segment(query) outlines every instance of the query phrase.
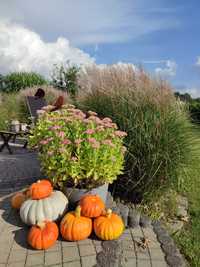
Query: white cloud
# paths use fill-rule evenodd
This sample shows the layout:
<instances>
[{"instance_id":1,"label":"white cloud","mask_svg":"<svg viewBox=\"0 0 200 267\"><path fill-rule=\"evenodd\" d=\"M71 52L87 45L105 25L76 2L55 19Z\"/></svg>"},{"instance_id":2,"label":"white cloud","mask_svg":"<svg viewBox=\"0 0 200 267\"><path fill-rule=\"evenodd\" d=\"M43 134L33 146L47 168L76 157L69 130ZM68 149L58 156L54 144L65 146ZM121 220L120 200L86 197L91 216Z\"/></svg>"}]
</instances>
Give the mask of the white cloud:
<instances>
[{"instance_id":1,"label":"white cloud","mask_svg":"<svg viewBox=\"0 0 200 267\"><path fill-rule=\"evenodd\" d=\"M22 26L16 24L5 22L0 22L0 73L5 73L11 71L36 71L46 76L48 76L54 64L63 63L69 60L73 63L80 65L81 64L90 64L94 62L94 58L92 58L86 53L81 50L70 45L69 41L67 39L60 37L54 42L46 42L42 40L40 36L36 33Z\"/></svg>"},{"instance_id":2,"label":"white cloud","mask_svg":"<svg viewBox=\"0 0 200 267\"><path fill-rule=\"evenodd\" d=\"M191 98L196 98L200 97L200 88L194 87L190 88L185 88L181 90L181 88L179 91L184 94L184 93L188 93L193 97Z\"/></svg>"},{"instance_id":3,"label":"white cloud","mask_svg":"<svg viewBox=\"0 0 200 267\"><path fill-rule=\"evenodd\" d=\"M163 0L153 0L149 1L143 0L103 0L99 1L89 0L40 0L29 1L25 0L7 0L0 3L0 19L7 19L24 25L43 36L47 40L55 40L60 36L64 36L71 42L76 45L110 43L125 42L137 38L155 31L171 28L175 28L179 26L179 22L174 13L174 9L170 9L163 5Z\"/></svg>"},{"instance_id":4,"label":"white cloud","mask_svg":"<svg viewBox=\"0 0 200 267\"><path fill-rule=\"evenodd\" d=\"M197 59L196 65L199 66L200 66L200 55Z\"/></svg>"},{"instance_id":5,"label":"white cloud","mask_svg":"<svg viewBox=\"0 0 200 267\"><path fill-rule=\"evenodd\" d=\"M177 63L175 61L171 60L168 60L164 61L160 61L159 63L165 62L165 67L161 68L161 67L156 68L155 71L157 75L165 77L169 77L174 76L176 75L177 67ZM156 63L158 63L157 61Z\"/></svg>"}]
</instances>

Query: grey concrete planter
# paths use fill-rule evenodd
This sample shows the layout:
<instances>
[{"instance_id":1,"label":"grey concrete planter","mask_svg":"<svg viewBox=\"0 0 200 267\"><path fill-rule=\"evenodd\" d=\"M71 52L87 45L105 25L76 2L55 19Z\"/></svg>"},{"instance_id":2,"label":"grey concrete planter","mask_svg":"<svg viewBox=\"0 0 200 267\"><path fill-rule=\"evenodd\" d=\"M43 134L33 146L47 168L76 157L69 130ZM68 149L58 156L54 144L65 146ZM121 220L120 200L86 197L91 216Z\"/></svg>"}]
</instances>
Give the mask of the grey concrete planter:
<instances>
[{"instance_id":1,"label":"grey concrete planter","mask_svg":"<svg viewBox=\"0 0 200 267\"><path fill-rule=\"evenodd\" d=\"M83 195L90 194L96 194L100 196L105 203L106 201L108 189L108 184L105 184L96 188L94 188L90 190L85 189L71 188L66 188L66 192L65 190L66 195L68 198L70 203L72 204L76 204L80 199Z\"/></svg>"}]
</instances>

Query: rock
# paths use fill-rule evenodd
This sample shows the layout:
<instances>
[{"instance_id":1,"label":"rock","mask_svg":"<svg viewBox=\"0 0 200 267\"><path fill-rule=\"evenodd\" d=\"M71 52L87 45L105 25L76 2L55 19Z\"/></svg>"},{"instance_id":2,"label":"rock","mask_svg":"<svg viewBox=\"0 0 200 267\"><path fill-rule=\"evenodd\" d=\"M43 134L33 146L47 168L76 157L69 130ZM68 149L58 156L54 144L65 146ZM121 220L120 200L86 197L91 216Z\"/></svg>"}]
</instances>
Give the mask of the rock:
<instances>
[{"instance_id":1,"label":"rock","mask_svg":"<svg viewBox=\"0 0 200 267\"><path fill-rule=\"evenodd\" d=\"M156 220L152 222L152 223L154 230L155 230L162 227L162 225L160 221Z\"/></svg>"},{"instance_id":2,"label":"rock","mask_svg":"<svg viewBox=\"0 0 200 267\"><path fill-rule=\"evenodd\" d=\"M129 226L128 225L128 218L129 210L128 206L127 206L123 204L119 203L118 205L119 211L120 209L120 214L124 223L125 227Z\"/></svg>"},{"instance_id":3,"label":"rock","mask_svg":"<svg viewBox=\"0 0 200 267\"><path fill-rule=\"evenodd\" d=\"M175 255L168 255L166 258L167 263L172 267L181 267L185 266L184 261L179 256Z\"/></svg>"},{"instance_id":4,"label":"rock","mask_svg":"<svg viewBox=\"0 0 200 267\"><path fill-rule=\"evenodd\" d=\"M162 244L161 246L163 250L165 253L165 254L170 255L177 254L178 251L173 241L169 242L171 243L166 244Z\"/></svg>"},{"instance_id":5,"label":"rock","mask_svg":"<svg viewBox=\"0 0 200 267\"><path fill-rule=\"evenodd\" d=\"M179 217L187 217L187 211L184 206L178 206L177 209L176 215Z\"/></svg>"},{"instance_id":6,"label":"rock","mask_svg":"<svg viewBox=\"0 0 200 267\"><path fill-rule=\"evenodd\" d=\"M144 215L141 215L140 218L140 226L144 228L150 227L151 225L151 220L148 216Z\"/></svg>"},{"instance_id":7,"label":"rock","mask_svg":"<svg viewBox=\"0 0 200 267\"><path fill-rule=\"evenodd\" d=\"M120 215L120 209L116 206L112 208L112 211L117 214Z\"/></svg>"},{"instance_id":8,"label":"rock","mask_svg":"<svg viewBox=\"0 0 200 267\"><path fill-rule=\"evenodd\" d=\"M128 222L129 227L134 227L132 228L137 227L138 227L140 222L140 213L135 209L131 209L130 211L129 209Z\"/></svg>"},{"instance_id":9,"label":"rock","mask_svg":"<svg viewBox=\"0 0 200 267\"><path fill-rule=\"evenodd\" d=\"M180 206L184 207L187 211L188 209L188 199L187 198L180 195L178 195L177 198L177 205Z\"/></svg>"},{"instance_id":10,"label":"rock","mask_svg":"<svg viewBox=\"0 0 200 267\"><path fill-rule=\"evenodd\" d=\"M171 243L171 237L170 236L166 234L167 235L158 235L158 237L157 237L160 243L164 244L168 244Z\"/></svg>"},{"instance_id":11,"label":"rock","mask_svg":"<svg viewBox=\"0 0 200 267\"><path fill-rule=\"evenodd\" d=\"M179 220L174 220L172 223L168 224L168 226L170 230L170 231L172 234L180 231L184 225L184 222Z\"/></svg>"}]
</instances>

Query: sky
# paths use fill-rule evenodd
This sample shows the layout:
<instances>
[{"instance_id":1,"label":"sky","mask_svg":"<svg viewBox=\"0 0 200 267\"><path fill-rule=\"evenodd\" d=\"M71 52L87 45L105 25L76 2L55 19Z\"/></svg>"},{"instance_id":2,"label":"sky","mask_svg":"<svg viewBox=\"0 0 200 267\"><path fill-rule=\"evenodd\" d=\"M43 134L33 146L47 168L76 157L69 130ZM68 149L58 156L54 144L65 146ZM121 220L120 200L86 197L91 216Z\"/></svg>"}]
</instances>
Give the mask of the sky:
<instances>
[{"instance_id":1,"label":"sky","mask_svg":"<svg viewBox=\"0 0 200 267\"><path fill-rule=\"evenodd\" d=\"M145 70L153 75L164 78L170 81L176 91L188 92L194 97L200 97L200 23L199 16L200 0L81 0L36 0L32 1L24 0L0 0L0 73L5 74L12 71L36 71L48 77L52 71L53 65L69 61L79 65L128 63L138 66L142 66Z\"/></svg>"}]
</instances>

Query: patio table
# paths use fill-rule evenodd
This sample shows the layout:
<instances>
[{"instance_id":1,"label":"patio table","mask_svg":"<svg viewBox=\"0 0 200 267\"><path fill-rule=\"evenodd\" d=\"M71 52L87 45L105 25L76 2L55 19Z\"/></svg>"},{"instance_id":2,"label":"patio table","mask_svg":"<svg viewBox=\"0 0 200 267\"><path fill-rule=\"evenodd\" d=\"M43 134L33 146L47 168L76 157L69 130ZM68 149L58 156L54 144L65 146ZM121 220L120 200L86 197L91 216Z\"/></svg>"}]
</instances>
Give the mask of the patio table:
<instances>
[{"instance_id":1,"label":"patio table","mask_svg":"<svg viewBox=\"0 0 200 267\"><path fill-rule=\"evenodd\" d=\"M4 148L7 148L10 154L12 154L13 153L11 147L9 143L11 140L12 138L14 143L15 142L17 137L18 136L22 136L26 135L25 136L29 134L29 132L18 132L4 131L0 131L0 136L3 142L3 143L0 147L0 152L2 152ZM26 139L24 144L23 147L24 148L28 147L27 146L27 142L28 143Z\"/></svg>"}]
</instances>

